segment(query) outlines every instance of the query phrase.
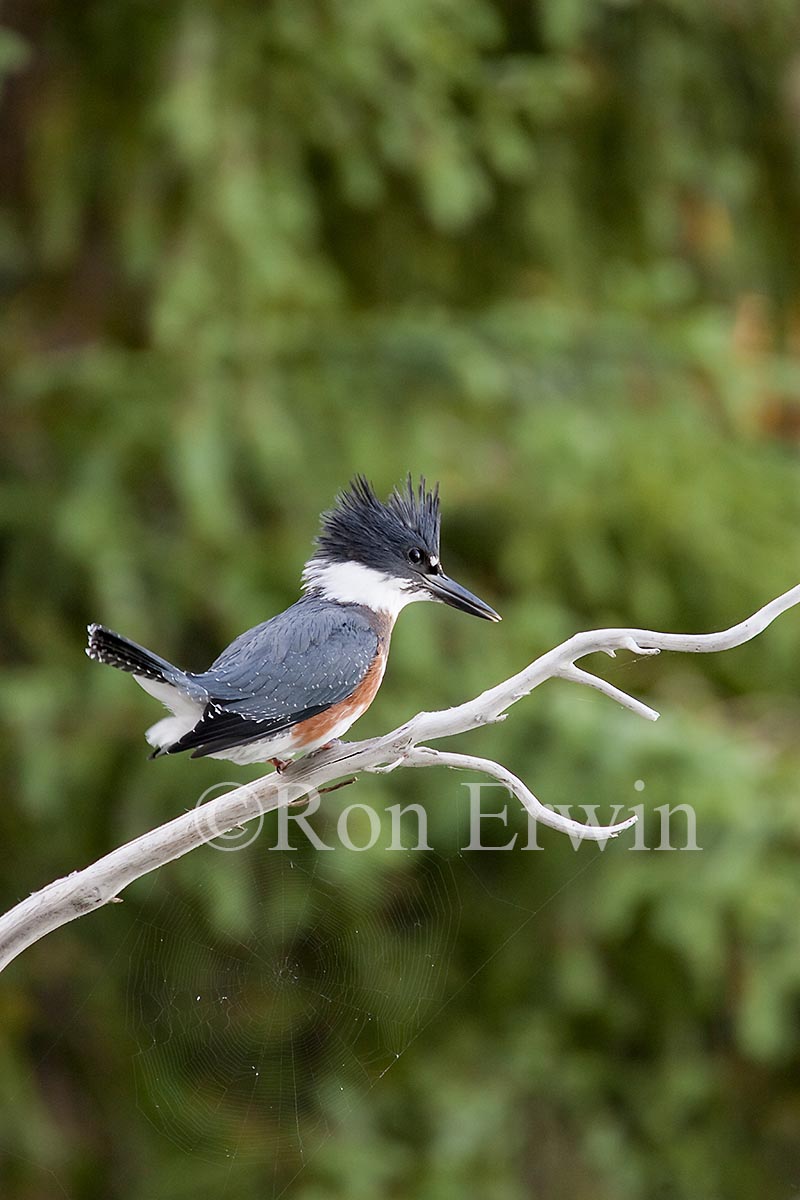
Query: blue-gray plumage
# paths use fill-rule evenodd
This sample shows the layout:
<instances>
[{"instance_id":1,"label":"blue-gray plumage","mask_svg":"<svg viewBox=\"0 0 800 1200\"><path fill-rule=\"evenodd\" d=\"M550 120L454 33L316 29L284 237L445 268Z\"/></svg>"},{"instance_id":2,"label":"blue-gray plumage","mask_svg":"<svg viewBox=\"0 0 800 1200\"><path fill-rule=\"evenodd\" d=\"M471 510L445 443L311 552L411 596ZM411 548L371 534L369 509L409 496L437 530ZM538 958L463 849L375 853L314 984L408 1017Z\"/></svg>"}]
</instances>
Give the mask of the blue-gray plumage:
<instances>
[{"instance_id":1,"label":"blue-gray plumage","mask_svg":"<svg viewBox=\"0 0 800 1200\"><path fill-rule=\"evenodd\" d=\"M355 692L375 660L381 640L363 608L352 605L345 606L308 594L286 611L239 636L204 673L189 677L204 690L211 703L201 722L177 743L180 750L202 746L204 753L281 732L344 701Z\"/></svg>"},{"instance_id":2,"label":"blue-gray plumage","mask_svg":"<svg viewBox=\"0 0 800 1200\"><path fill-rule=\"evenodd\" d=\"M318 549L304 570L305 594L287 610L237 637L204 673L185 672L141 646L101 626L89 625L88 656L133 674L143 688L164 702L173 713L147 731L156 756L192 750L194 756L210 755L240 762L271 761L281 767L284 757L307 753L341 735L370 704L382 680L394 619L407 602L434 598L491 620L500 620L493 610L443 574L439 560L439 519L438 490L413 489L410 478L403 492L395 491L385 505L378 501L370 485L359 476L330 513L324 514Z\"/></svg>"},{"instance_id":3,"label":"blue-gray plumage","mask_svg":"<svg viewBox=\"0 0 800 1200\"><path fill-rule=\"evenodd\" d=\"M285 611L239 636L220 654L208 671L193 677L198 684L217 696L240 700L239 711L256 719L279 720L298 710L298 701L312 702L312 692L317 694L316 703L332 704L345 697L360 681L374 659L378 644L378 636L365 610L353 605L344 606L308 593Z\"/></svg>"}]
</instances>

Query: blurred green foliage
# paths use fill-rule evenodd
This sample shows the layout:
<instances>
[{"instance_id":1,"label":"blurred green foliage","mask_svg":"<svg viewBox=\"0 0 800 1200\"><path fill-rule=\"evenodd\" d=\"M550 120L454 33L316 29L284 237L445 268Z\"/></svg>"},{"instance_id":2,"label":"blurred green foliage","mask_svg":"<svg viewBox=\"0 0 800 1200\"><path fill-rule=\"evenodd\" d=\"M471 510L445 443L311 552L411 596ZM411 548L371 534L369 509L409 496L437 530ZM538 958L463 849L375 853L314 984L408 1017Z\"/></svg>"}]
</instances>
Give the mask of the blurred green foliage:
<instances>
[{"instance_id":1,"label":"blurred green foliage","mask_svg":"<svg viewBox=\"0 0 800 1200\"><path fill-rule=\"evenodd\" d=\"M386 491L409 470L442 481L445 563L505 615L497 629L420 605L400 619L386 684L357 733L379 732L417 711L463 700L577 629L613 623L701 631L727 626L798 581L800 505L800 14L790 0L657 0L276 0L254 3L41 0L9 6L0 45L4 87L0 264L3 397L0 424L3 605L0 614L3 906L187 807L231 770L213 761L147 763L140 731L155 718L153 703L122 676L83 659L83 625L97 619L198 670L235 634L292 601L319 512L357 469ZM554 683L514 710L507 722L458 741L517 770L547 803L644 804L647 845L659 843L658 805L693 804L701 853L583 849L542 831L542 852L466 853L463 781L443 772L401 772L328 797L325 830L348 803L426 805L432 854L338 854L330 868L305 852L270 857L262 839L235 855L202 851L130 889L125 902L54 934L11 966L0 985L0 1192L10 1200L259 1197L546 1200L784 1200L800 1187L800 872L798 618L790 613L753 644L724 656L604 663L601 671L665 712L653 728L597 697ZM337 1034L346 1072L324 1037L294 1043L294 1022L314 1032L322 991L298 994L278 970L287 953L286 928L337 946L325 988L363 1017L372 980L382 1033ZM179 1004L234 956L257 1055L296 1075L274 1106L234 1083L228 1055L244 1015L191 1017ZM408 996L398 968L437 947L439 984ZM174 1043L146 1074L148 1034ZM381 1039L403 1051L381 1079ZM513 831L487 822L486 837L502 845ZM419 946L399 912L419 916ZM179 1136L202 1127L207 1150Z\"/></svg>"}]
</instances>

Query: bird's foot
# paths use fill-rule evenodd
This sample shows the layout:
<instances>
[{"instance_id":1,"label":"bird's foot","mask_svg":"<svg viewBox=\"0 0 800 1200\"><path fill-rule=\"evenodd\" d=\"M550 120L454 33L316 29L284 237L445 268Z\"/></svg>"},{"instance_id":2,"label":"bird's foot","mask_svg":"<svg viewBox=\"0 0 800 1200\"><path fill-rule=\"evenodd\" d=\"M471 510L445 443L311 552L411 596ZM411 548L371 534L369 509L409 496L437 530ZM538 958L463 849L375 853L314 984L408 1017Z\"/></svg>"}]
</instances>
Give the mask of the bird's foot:
<instances>
[{"instance_id":1,"label":"bird's foot","mask_svg":"<svg viewBox=\"0 0 800 1200\"><path fill-rule=\"evenodd\" d=\"M277 773L282 774L290 764L292 760L286 759L282 759L277 757L273 757L267 760L267 761L273 765Z\"/></svg>"}]
</instances>

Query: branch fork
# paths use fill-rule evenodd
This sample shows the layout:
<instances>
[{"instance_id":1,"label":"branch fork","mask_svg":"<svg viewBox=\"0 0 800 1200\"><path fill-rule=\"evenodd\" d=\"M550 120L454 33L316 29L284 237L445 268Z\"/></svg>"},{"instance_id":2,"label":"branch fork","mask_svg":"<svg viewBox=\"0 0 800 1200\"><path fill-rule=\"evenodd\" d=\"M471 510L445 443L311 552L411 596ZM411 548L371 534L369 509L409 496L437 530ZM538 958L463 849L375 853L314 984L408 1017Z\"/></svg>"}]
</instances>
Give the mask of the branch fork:
<instances>
[{"instance_id":1,"label":"branch fork","mask_svg":"<svg viewBox=\"0 0 800 1200\"><path fill-rule=\"evenodd\" d=\"M420 713L398 728L380 737L358 742L342 742L293 763L281 774L274 772L196 807L122 846L81 870L75 871L32 894L0 918L0 971L27 947L55 929L106 904L119 902L119 893L134 880L273 810L341 786L359 773L387 774L401 767L420 768L438 766L487 774L506 786L535 820L574 838L602 841L617 836L635 822L635 816L605 827L584 825L544 806L522 781L500 764L483 758L435 749L424 743L459 734L506 719L508 708L549 679L560 679L590 687L647 720L657 720L658 712L616 686L576 665L578 660L601 651L613 658L620 649L639 655L654 655L663 650L693 653L718 652L734 648L756 637L784 612L800 603L800 584L775 599L735 626L717 633L693 635L663 633L639 629L604 629L578 633L516 674L468 702L446 710Z\"/></svg>"}]
</instances>

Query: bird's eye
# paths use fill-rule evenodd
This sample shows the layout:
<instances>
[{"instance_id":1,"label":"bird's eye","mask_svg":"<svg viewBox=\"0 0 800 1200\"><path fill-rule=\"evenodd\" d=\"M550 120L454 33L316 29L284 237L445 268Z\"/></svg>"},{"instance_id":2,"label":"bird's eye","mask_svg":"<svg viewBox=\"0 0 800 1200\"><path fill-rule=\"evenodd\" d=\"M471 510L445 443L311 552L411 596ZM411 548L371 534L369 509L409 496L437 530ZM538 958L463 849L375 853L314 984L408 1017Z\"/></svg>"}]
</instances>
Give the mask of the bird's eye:
<instances>
[{"instance_id":1,"label":"bird's eye","mask_svg":"<svg viewBox=\"0 0 800 1200\"><path fill-rule=\"evenodd\" d=\"M414 565L418 565L422 562L423 556L422 552L418 547L414 547L409 550L407 555L408 561Z\"/></svg>"}]
</instances>

